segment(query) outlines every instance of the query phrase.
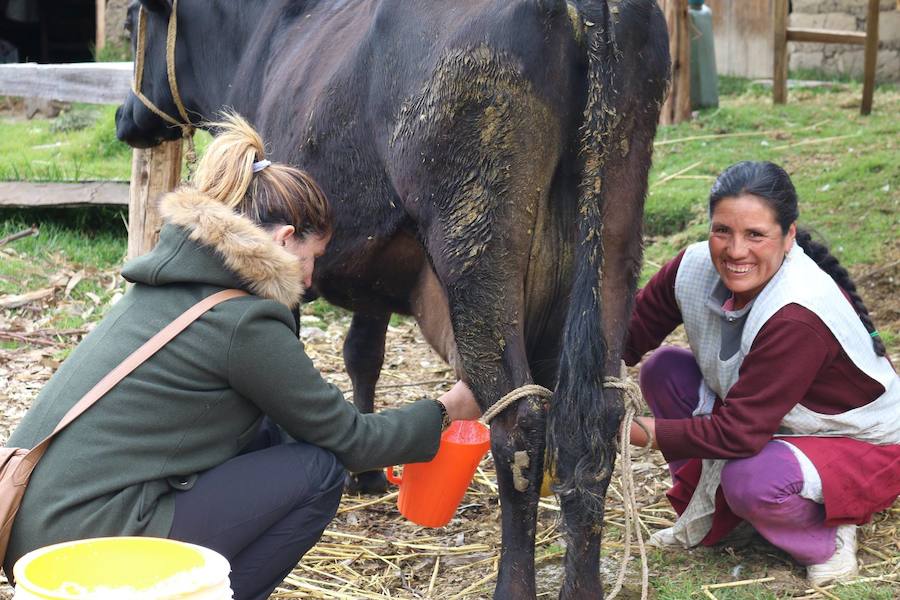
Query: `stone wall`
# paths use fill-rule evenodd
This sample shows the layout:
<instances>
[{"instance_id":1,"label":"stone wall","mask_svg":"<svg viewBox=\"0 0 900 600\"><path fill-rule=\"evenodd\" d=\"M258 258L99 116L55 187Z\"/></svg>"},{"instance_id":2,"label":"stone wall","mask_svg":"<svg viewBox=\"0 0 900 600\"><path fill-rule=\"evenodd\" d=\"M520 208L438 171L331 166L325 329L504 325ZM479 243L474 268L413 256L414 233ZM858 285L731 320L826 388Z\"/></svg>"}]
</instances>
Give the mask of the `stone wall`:
<instances>
[{"instance_id":1,"label":"stone wall","mask_svg":"<svg viewBox=\"0 0 900 600\"><path fill-rule=\"evenodd\" d=\"M794 27L865 32L868 0L792 0L792 11L790 15L790 26ZM854 77L862 77L864 64L864 47L859 45L808 43L790 42L788 46L789 69L815 69L831 75L848 75ZM900 13L896 0L880 0L879 29L879 45L876 75L876 82L900 81Z\"/></svg>"}]
</instances>

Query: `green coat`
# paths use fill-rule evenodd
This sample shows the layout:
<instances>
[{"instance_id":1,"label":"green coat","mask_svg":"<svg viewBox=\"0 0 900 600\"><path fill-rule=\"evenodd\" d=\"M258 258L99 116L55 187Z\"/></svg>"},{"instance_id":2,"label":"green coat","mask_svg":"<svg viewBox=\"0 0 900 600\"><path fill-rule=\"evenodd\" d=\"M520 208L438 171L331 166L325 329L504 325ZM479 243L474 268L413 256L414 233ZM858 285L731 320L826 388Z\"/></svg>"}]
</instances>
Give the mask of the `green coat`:
<instances>
[{"instance_id":1,"label":"green coat","mask_svg":"<svg viewBox=\"0 0 900 600\"><path fill-rule=\"evenodd\" d=\"M101 378L141 344L200 299L227 287L241 287L255 295L229 300L212 309L110 391L101 400L57 436L34 471L13 528L6 562L8 566L29 550L60 541L110 535L167 536L173 520L175 490L191 476L230 460L252 438L264 413L294 437L333 451L348 469L355 471L432 459L439 445L441 414L434 402L420 401L398 409L363 415L334 386L325 382L299 344L291 309L302 293L297 259L273 243L267 233L218 203L188 190L168 195L163 202L164 226L156 249L124 266L123 276L135 284L73 352L47 384L7 443L11 446L32 447L47 435L68 409Z\"/></svg>"}]
</instances>

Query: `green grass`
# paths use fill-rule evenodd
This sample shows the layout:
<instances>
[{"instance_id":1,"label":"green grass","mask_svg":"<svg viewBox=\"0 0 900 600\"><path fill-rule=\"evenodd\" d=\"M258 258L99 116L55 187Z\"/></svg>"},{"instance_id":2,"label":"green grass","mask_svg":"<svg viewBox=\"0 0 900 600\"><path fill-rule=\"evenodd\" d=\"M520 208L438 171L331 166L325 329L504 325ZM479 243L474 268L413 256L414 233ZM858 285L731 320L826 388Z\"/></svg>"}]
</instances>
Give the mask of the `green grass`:
<instances>
[{"instance_id":1,"label":"green grass","mask_svg":"<svg viewBox=\"0 0 900 600\"><path fill-rule=\"evenodd\" d=\"M731 588L710 589L718 600L786 600L797 597L796 590L779 592L766 588L766 584L752 584ZM667 579L655 585L656 600L678 600L701 599L705 598L701 586L705 584L692 578L680 579ZM835 588L828 591L842 600L892 600L896 597L890 584L862 584Z\"/></svg>"},{"instance_id":2,"label":"green grass","mask_svg":"<svg viewBox=\"0 0 900 600\"><path fill-rule=\"evenodd\" d=\"M897 158L900 144L900 93L896 86L883 86L876 92L875 109L869 117L860 116L857 109L861 91L854 82L838 88L792 90L787 105L772 106L768 89L742 81L727 80L724 87L732 93L723 96L720 108L703 110L695 121L659 128L645 214L646 233L651 237L645 278L682 243L704 238L708 194L715 177L730 165L741 160L768 160L782 165L791 175L801 200L800 224L818 230L837 256L846 266L880 263L886 242L896 237L900 190L900 162ZM673 142L684 138L711 135L720 137ZM680 177L667 178L687 168ZM757 135L727 136L736 133Z\"/></svg>"},{"instance_id":3,"label":"green grass","mask_svg":"<svg viewBox=\"0 0 900 600\"><path fill-rule=\"evenodd\" d=\"M96 62L123 62L131 61L133 57L130 40L124 36L117 39L107 40L103 48L98 51L95 47L93 50L94 57Z\"/></svg>"},{"instance_id":4,"label":"green grass","mask_svg":"<svg viewBox=\"0 0 900 600\"><path fill-rule=\"evenodd\" d=\"M100 106L77 104L54 120L42 119L27 120L5 117L0 120L0 180L62 181L71 180L115 180L126 181L130 178L131 149L115 139L114 106Z\"/></svg>"},{"instance_id":5,"label":"green grass","mask_svg":"<svg viewBox=\"0 0 900 600\"><path fill-rule=\"evenodd\" d=\"M845 74L828 73L820 69L806 68L801 69L790 69L788 76L788 80L798 80L817 81L833 83L852 83L861 84L862 81L861 76L856 76Z\"/></svg>"},{"instance_id":6,"label":"green grass","mask_svg":"<svg viewBox=\"0 0 900 600\"><path fill-rule=\"evenodd\" d=\"M6 116L0 119L0 181L78 181L101 180L129 181L131 173L132 149L115 138L115 106L102 106L86 104L74 104L56 118L27 120ZM198 132L194 139L199 152L206 147L210 138L205 132Z\"/></svg>"},{"instance_id":7,"label":"green grass","mask_svg":"<svg viewBox=\"0 0 900 600\"><path fill-rule=\"evenodd\" d=\"M114 269L120 265L125 253L127 242L125 223L127 212L121 209L51 209L24 211L17 211L13 209L2 209L0 213L0 238L25 229L33 224L38 226L40 234L15 241L12 246L19 255L40 261L49 256L68 263L72 268L102 270ZM0 273L4 267L0 266Z\"/></svg>"},{"instance_id":8,"label":"green grass","mask_svg":"<svg viewBox=\"0 0 900 600\"><path fill-rule=\"evenodd\" d=\"M20 239L2 248L0 255L0 295L17 294L58 286L60 281L69 281L73 274L80 273L82 278L71 290L68 297L58 290L53 310L48 312L46 321L41 323L41 328L62 330L79 329L101 317L115 293L122 291L122 280L115 275L126 252L127 236L121 215L111 210L29 211L21 215L8 209L0 211L0 238L25 229L32 224L38 224L39 235ZM14 349L22 346L18 342L2 341L2 349ZM68 353L67 349L54 358L61 361ZM98 215L108 215L109 221L98 222Z\"/></svg>"}]
</instances>

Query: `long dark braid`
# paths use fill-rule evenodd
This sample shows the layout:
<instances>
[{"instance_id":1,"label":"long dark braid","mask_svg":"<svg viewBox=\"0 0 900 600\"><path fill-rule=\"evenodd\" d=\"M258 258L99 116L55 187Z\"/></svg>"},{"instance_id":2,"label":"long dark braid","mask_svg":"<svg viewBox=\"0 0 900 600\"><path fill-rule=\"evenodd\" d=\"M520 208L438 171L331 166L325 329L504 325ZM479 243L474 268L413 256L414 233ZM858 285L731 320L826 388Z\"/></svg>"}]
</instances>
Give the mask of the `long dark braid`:
<instances>
[{"instance_id":1,"label":"long dark braid","mask_svg":"<svg viewBox=\"0 0 900 600\"><path fill-rule=\"evenodd\" d=\"M796 222L799 214L797 193L788 175L781 167L770 162L743 161L730 166L718 177L711 190L709 200L709 210L710 216L721 199L746 194L751 194L764 200L774 211L783 234L787 233L790 225ZM872 337L873 348L877 356L885 356L886 350L884 344L876 330L866 307L847 271L822 243L813 241L809 232L798 227L795 240L809 257L849 295L854 308L865 327Z\"/></svg>"},{"instance_id":2,"label":"long dark braid","mask_svg":"<svg viewBox=\"0 0 900 600\"><path fill-rule=\"evenodd\" d=\"M826 245L813 240L811 234L807 231L798 227L795 240L809 257L836 282L838 286L848 294L853 306L866 329L872 336L873 349L878 356L885 356L886 350L883 341L878 334L869 314L869 312L862 299L857 292L857 289L848 272L830 252Z\"/></svg>"}]
</instances>

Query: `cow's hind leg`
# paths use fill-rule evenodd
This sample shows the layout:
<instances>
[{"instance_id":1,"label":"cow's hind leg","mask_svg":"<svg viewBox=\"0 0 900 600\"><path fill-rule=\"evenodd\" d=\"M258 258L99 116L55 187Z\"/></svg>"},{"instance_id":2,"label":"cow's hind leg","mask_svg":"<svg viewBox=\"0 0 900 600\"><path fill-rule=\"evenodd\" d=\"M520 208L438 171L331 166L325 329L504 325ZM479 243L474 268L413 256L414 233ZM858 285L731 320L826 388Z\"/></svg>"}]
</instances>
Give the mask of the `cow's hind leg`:
<instances>
[{"instance_id":1,"label":"cow's hind leg","mask_svg":"<svg viewBox=\"0 0 900 600\"><path fill-rule=\"evenodd\" d=\"M374 409L375 386L379 378L384 359L385 339L390 316L389 312L368 313L356 312L353 317L343 348L344 362L352 383L354 404L362 413L371 413ZM347 491L351 493L380 494L387 491L387 482L383 470L347 474Z\"/></svg>"},{"instance_id":2,"label":"cow's hind leg","mask_svg":"<svg viewBox=\"0 0 900 600\"><path fill-rule=\"evenodd\" d=\"M435 264L436 275L446 287L450 317L456 341L456 351L467 381L484 410L508 392L532 382L522 329L524 268L510 261L512 249L486 232L470 232L484 237L476 244L483 247L482 257L465 266L462 258L470 255L466 245L446 231L447 222L444 218L435 220L426 230L426 240ZM543 398L528 396L511 405L491 422L491 447L498 483L501 507L502 543L499 572L494 598L506 600L527 600L535 597L534 548L537 520L537 505L543 470L546 430L546 415ZM505 224L518 230L514 222Z\"/></svg>"},{"instance_id":3,"label":"cow's hind leg","mask_svg":"<svg viewBox=\"0 0 900 600\"><path fill-rule=\"evenodd\" d=\"M553 109L535 95L532 85L520 74L517 60L482 46L448 52L421 94L405 103L391 141L394 181L408 213L415 220L436 274L447 295L457 352L466 380L484 410L512 390L533 382L524 341L526 281L538 212L547 208L547 194L561 151L561 127ZM491 423L491 447L497 473L502 512L502 548L495 599L527 600L535 597L534 552L538 502L545 450L546 416L543 400L529 395L504 411Z\"/></svg>"}]
</instances>

